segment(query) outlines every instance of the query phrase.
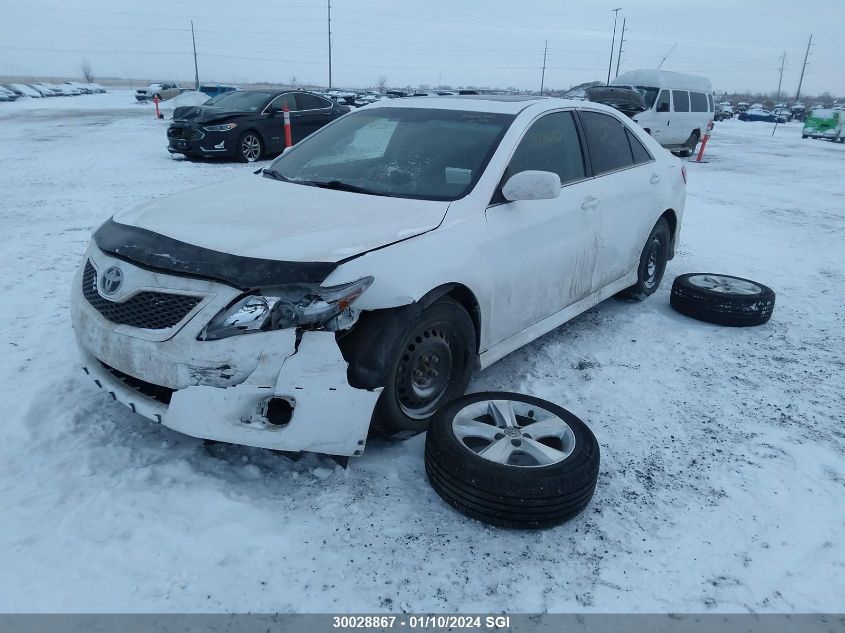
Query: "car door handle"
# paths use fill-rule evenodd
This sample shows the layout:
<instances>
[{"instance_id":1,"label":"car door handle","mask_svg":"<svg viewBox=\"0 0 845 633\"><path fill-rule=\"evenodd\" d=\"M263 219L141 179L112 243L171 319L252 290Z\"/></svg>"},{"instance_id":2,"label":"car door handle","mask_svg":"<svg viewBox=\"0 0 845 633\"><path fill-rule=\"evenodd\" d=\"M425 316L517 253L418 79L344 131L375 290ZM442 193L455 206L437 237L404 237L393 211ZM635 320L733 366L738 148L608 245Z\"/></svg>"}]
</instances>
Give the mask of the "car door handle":
<instances>
[{"instance_id":1,"label":"car door handle","mask_svg":"<svg viewBox=\"0 0 845 633\"><path fill-rule=\"evenodd\" d=\"M581 205L581 209L590 209L596 207L599 203L599 199L591 196L586 199Z\"/></svg>"},{"instance_id":2,"label":"car door handle","mask_svg":"<svg viewBox=\"0 0 845 633\"><path fill-rule=\"evenodd\" d=\"M652 184L656 184L660 182L661 178L662 177L658 174L652 174L650 179L650 183Z\"/></svg>"}]
</instances>

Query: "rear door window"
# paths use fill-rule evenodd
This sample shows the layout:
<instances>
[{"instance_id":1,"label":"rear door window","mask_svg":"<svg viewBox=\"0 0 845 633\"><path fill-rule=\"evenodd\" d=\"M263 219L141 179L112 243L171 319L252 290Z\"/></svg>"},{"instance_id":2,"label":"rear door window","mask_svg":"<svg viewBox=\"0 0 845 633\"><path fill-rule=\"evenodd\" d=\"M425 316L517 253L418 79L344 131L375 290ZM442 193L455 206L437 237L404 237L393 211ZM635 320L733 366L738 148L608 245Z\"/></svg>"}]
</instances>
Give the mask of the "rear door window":
<instances>
[{"instance_id":1,"label":"rear door window","mask_svg":"<svg viewBox=\"0 0 845 633\"><path fill-rule=\"evenodd\" d=\"M670 93L666 90L662 90L659 95L657 101L656 112L670 112Z\"/></svg>"},{"instance_id":2,"label":"rear door window","mask_svg":"<svg viewBox=\"0 0 845 633\"><path fill-rule=\"evenodd\" d=\"M713 112L715 111L714 102L712 94L707 93L708 106L708 110L709 112Z\"/></svg>"},{"instance_id":3,"label":"rear door window","mask_svg":"<svg viewBox=\"0 0 845 633\"><path fill-rule=\"evenodd\" d=\"M709 108L707 96L705 93L697 92L690 92L690 103L692 112L708 112Z\"/></svg>"},{"instance_id":4,"label":"rear door window","mask_svg":"<svg viewBox=\"0 0 845 633\"><path fill-rule=\"evenodd\" d=\"M300 110L313 110L327 108L331 106L330 102L319 97L318 96L305 93L295 95Z\"/></svg>"},{"instance_id":5,"label":"rear door window","mask_svg":"<svg viewBox=\"0 0 845 633\"><path fill-rule=\"evenodd\" d=\"M672 95L674 106L674 112L690 112L690 99L688 91L681 91L673 90Z\"/></svg>"},{"instance_id":6,"label":"rear door window","mask_svg":"<svg viewBox=\"0 0 845 633\"><path fill-rule=\"evenodd\" d=\"M562 184L582 179L586 174L583 154L579 135L571 112L556 112L544 116L532 124L517 148L504 175L503 183L514 174L528 170L550 171L559 175Z\"/></svg>"},{"instance_id":7,"label":"rear door window","mask_svg":"<svg viewBox=\"0 0 845 633\"><path fill-rule=\"evenodd\" d=\"M616 118L606 114L585 111L579 114L585 130L594 176L612 171L629 167L635 164L634 158L625 126Z\"/></svg>"},{"instance_id":8,"label":"rear door window","mask_svg":"<svg viewBox=\"0 0 845 633\"><path fill-rule=\"evenodd\" d=\"M626 131L633 155L634 163L639 165L645 163L650 162L653 158L638 138L628 128Z\"/></svg>"}]
</instances>

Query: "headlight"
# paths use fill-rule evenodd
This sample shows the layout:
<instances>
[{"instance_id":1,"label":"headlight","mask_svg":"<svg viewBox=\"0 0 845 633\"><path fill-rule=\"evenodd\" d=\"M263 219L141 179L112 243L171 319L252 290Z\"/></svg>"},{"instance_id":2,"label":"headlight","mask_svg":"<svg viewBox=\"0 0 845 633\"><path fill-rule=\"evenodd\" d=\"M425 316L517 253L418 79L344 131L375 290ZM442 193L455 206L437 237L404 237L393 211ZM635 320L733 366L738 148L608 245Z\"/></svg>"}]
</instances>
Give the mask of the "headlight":
<instances>
[{"instance_id":1,"label":"headlight","mask_svg":"<svg viewBox=\"0 0 845 633\"><path fill-rule=\"evenodd\" d=\"M205 126L203 129L210 132L222 132L231 130L237 127L237 123L228 123L222 124L209 126Z\"/></svg>"},{"instance_id":2,"label":"headlight","mask_svg":"<svg viewBox=\"0 0 845 633\"><path fill-rule=\"evenodd\" d=\"M251 294L240 299L216 315L199 335L199 340L216 340L238 335L256 332L278 330L295 327L316 327L347 311L352 303L371 285L374 277L366 277L354 282L338 286L322 287L316 284L293 284L275 287L262 288Z\"/></svg>"}]
</instances>

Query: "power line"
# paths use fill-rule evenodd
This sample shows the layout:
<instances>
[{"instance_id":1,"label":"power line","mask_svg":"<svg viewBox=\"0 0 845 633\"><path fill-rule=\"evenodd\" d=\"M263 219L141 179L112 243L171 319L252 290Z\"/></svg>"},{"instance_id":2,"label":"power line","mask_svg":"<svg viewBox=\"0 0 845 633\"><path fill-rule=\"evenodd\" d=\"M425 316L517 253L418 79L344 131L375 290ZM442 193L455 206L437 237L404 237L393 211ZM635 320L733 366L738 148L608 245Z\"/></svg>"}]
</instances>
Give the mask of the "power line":
<instances>
[{"instance_id":1,"label":"power line","mask_svg":"<svg viewBox=\"0 0 845 633\"><path fill-rule=\"evenodd\" d=\"M661 60L657 67L659 69L661 69L666 60L671 54L675 49L677 47L677 43L675 43Z\"/></svg>"}]
</instances>

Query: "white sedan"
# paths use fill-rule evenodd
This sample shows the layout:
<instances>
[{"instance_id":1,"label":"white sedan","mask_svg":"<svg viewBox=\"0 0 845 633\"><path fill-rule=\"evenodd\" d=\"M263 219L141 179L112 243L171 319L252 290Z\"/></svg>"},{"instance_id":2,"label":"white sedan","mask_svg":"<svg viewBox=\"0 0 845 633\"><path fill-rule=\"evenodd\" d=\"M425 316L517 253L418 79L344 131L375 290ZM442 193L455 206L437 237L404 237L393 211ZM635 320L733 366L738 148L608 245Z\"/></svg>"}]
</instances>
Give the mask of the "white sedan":
<instances>
[{"instance_id":1,"label":"white sedan","mask_svg":"<svg viewBox=\"0 0 845 633\"><path fill-rule=\"evenodd\" d=\"M133 210L118 210L95 233L74 282L72 319L85 370L101 388L140 414L191 436L288 451L311 451L340 456L361 455L372 424L389 433L424 430L439 407L465 392L472 370L481 369L618 292L640 299L654 293L676 248L684 208L686 176L681 163L628 118L601 104L533 97L443 96L379 102L334 121L299 143L258 174L244 176L175 196L161 197Z\"/></svg>"}]
</instances>

